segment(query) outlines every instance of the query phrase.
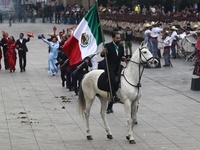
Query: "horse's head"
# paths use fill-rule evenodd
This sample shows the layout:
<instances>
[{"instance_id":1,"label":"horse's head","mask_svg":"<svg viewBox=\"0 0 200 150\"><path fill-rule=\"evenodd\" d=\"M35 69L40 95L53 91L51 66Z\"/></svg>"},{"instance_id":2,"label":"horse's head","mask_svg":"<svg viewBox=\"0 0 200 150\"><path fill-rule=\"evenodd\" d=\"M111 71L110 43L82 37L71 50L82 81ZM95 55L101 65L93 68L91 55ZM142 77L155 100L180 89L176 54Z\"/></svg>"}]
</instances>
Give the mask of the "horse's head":
<instances>
[{"instance_id":1,"label":"horse's head","mask_svg":"<svg viewBox=\"0 0 200 150\"><path fill-rule=\"evenodd\" d=\"M142 65L148 65L150 67L156 67L158 64L159 63L157 59L153 57L152 53L150 52L147 46L148 45L143 43L145 42L142 42L140 46L137 50L139 52L136 52L136 56L133 57L137 57L138 62L136 62ZM132 57L131 60L133 59Z\"/></svg>"}]
</instances>

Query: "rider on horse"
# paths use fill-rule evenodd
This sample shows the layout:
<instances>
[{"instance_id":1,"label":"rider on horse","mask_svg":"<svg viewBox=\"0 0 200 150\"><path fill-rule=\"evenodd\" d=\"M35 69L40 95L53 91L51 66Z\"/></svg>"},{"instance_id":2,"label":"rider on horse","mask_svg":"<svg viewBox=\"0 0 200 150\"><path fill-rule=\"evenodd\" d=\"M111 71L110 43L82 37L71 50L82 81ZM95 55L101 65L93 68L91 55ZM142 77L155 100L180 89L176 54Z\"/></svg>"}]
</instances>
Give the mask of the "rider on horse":
<instances>
[{"instance_id":1,"label":"rider on horse","mask_svg":"<svg viewBox=\"0 0 200 150\"><path fill-rule=\"evenodd\" d=\"M113 41L109 43L105 44L105 47L101 53L101 56L104 57L105 57L105 53L107 57L108 69L105 67L105 71L108 76L108 70L109 70L110 79L112 91L112 102L118 102L120 101L116 94L117 89L118 90L120 75L120 63L125 59L124 54L124 48L120 43L120 38L121 38L119 33L115 31L112 35L112 39Z\"/></svg>"}]
</instances>

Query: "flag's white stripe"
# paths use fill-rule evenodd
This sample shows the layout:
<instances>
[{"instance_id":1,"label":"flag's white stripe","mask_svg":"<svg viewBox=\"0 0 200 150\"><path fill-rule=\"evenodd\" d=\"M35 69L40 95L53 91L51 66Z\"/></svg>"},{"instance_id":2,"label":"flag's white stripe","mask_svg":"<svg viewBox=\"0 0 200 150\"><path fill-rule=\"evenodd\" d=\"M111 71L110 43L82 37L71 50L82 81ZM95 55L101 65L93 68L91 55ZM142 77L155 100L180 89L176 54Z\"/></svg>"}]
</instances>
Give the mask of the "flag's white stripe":
<instances>
[{"instance_id":1,"label":"flag's white stripe","mask_svg":"<svg viewBox=\"0 0 200 150\"><path fill-rule=\"evenodd\" d=\"M92 33L90 27L89 29L88 22L84 19L82 19L82 20L76 29L74 33L74 37L79 41L79 45L82 57L82 59L83 59L88 56L97 52L97 47L96 40ZM82 47L81 44L81 37L83 33L85 33L90 36L90 40L91 40L89 45L85 47Z\"/></svg>"}]
</instances>

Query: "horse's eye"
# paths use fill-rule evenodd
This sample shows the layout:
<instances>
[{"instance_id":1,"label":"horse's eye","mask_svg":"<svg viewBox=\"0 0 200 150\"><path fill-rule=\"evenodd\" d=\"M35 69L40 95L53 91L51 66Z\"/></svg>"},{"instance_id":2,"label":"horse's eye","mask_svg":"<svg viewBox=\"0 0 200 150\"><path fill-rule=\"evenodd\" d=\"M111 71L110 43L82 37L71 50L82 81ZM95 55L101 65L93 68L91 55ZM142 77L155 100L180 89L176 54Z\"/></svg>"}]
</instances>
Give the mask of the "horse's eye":
<instances>
[{"instance_id":1,"label":"horse's eye","mask_svg":"<svg viewBox=\"0 0 200 150\"><path fill-rule=\"evenodd\" d=\"M146 51L142 52L145 54L148 52Z\"/></svg>"}]
</instances>

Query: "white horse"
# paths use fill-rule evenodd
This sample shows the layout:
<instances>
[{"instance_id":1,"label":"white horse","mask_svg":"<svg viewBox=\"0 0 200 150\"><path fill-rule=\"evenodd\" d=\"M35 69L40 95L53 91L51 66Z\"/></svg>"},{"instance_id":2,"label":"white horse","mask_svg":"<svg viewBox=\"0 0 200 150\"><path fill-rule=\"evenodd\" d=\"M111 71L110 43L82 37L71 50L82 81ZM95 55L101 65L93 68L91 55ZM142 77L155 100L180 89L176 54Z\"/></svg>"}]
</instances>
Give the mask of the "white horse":
<instances>
[{"instance_id":1,"label":"white horse","mask_svg":"<svg viewBox=\"0 0 200 150\"><path fill-rule=\"evenodd\" d=\"M136 122L137 122L137 118L136 113L137 113L138 101L141 96L140 83L141 77L143 73L144 65L148 65L151 67L155 67L158 63L158 61L154 58L153 57L150 51L148 50L147 45L143 45L143 43L142 43L139 48L135 51L130 60L127 66L123 71L122 69L120 80L120 86L117 92L116 93L117 95L124 104L126 114L127 114L128 131L128 135L126 137L130 144L135 144L135 141L133 135L133 127ZM89 120L90 110L96 96L100 99L101 103L101 109L100 113L103 120L108 139L112 139L113 138L106 118L106 110L108 103L109 100L111 99L108 93L108 92L100 90L97 85L98 79L100 75L105 71L103 70L94 70L86 74L81 83L81 85L79 91L79 95L78 99L79 103L79 109L82 114L85 118L86 119L87 131L86 129L87 135L87 139L89 140L93 140L93 138L91 134L90 133Z\"/></svg>"}]
</instances>

